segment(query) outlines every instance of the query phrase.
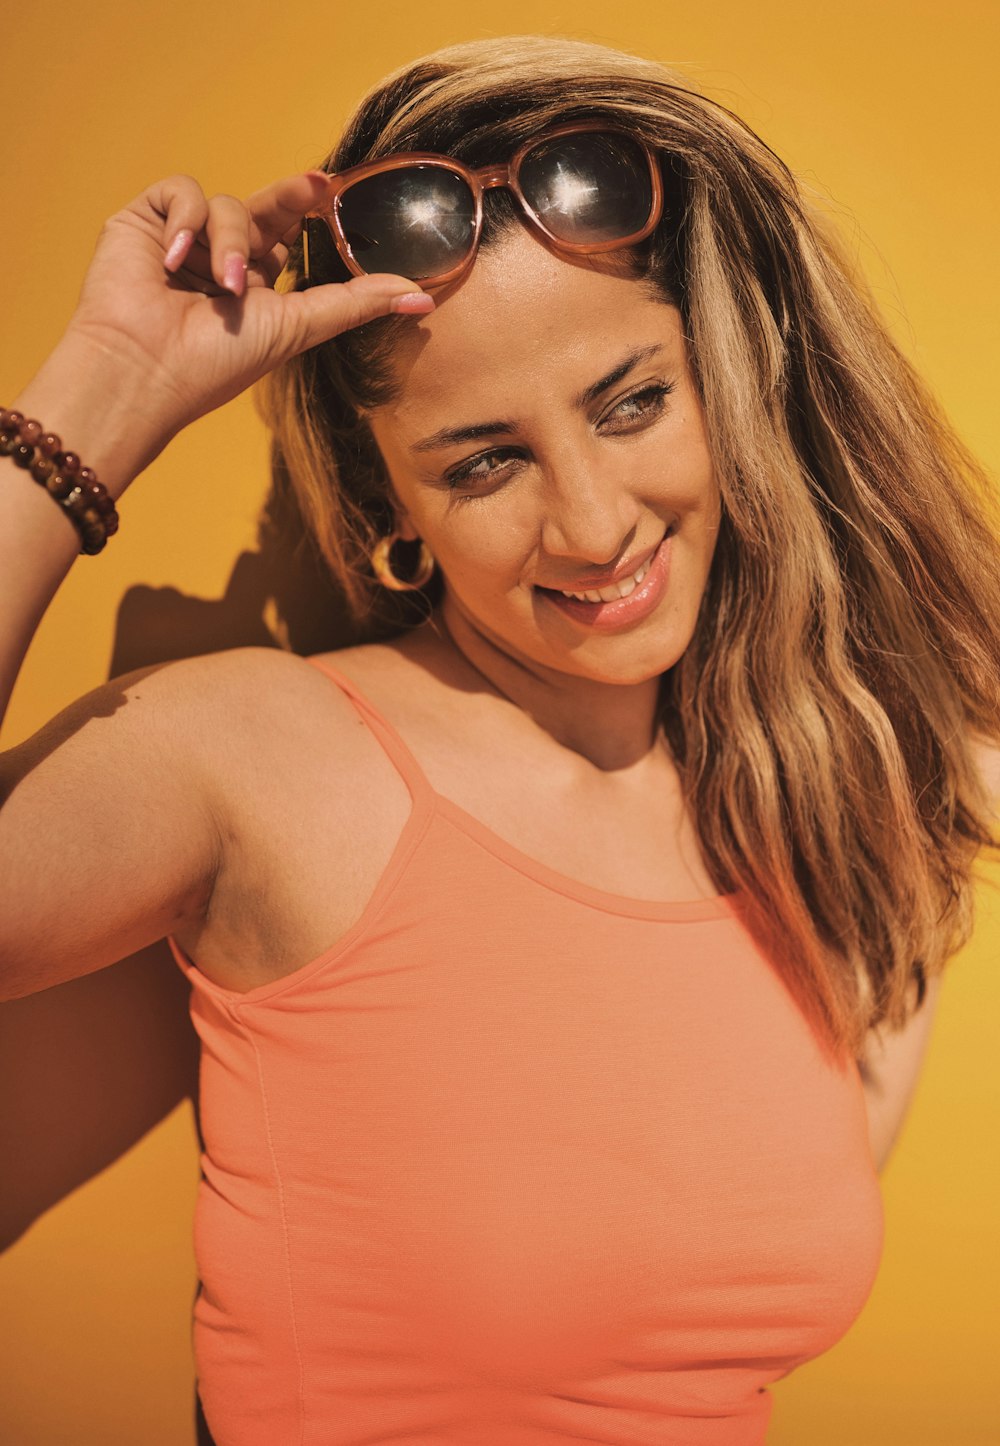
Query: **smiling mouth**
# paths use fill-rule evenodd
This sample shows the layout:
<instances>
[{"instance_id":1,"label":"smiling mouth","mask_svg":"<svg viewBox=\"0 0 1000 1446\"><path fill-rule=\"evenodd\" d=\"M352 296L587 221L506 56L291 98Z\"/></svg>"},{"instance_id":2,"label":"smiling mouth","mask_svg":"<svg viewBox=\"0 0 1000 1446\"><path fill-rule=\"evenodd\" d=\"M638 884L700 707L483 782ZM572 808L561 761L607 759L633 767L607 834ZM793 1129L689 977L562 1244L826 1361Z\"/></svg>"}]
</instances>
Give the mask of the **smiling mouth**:
<instances>
[{"instance_id":1,"label":"smiling mouth","mask_svg":"<svg viewBox=\"0 0 1000 1446\"><path fill-rule=\"evenodd\" d=\"M664 536L651 557L636 570L642 579L623 578L611 587L597 590L597 600L556 589L537 588L546 608L560 614L573 625L595 634L616 634L642 624L659 608L668 591L671 568L672 538L677 529L673 526ZM615 595L609 598L603 595L611 590Z\"/></svg>"},{"instance_id":2,"label":"smiling mouth","mask_svg":"<svg viewBox=\"0 0 1000 1446\"><path fill-rule=\"evenodd\" d=\"M579 591L551 588L540 585L535 585L538 591L557 597L595 604L614 602L628 597L638 587L642 584L648 574L660 545L676 531L676 523L669 527L658 545L634 573L616 582Z\"/></svg>"},{"instance_id":3,"label":"smiling mouth","mask_svg":"<svg viewBox=\"0 0 1000 1446\"><path fill-rule=\"evenodd\" d=\"M648 573L652 559L647 559L636 572L617 583L613 583L599 588L579 592L559 590L563 596L592 603L609 602L627 597L644 579Z\"/></svg>"}]
</instances>

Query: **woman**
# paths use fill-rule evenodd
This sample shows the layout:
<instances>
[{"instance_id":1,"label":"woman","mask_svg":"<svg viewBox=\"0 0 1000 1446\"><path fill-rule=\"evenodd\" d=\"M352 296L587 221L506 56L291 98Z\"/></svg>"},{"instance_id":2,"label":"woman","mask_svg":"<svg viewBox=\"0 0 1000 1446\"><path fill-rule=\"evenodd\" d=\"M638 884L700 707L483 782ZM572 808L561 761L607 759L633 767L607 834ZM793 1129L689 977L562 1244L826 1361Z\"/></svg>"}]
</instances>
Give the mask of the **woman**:
<instances>
[{"instance_id":1,"label":"woman","mask_svg":"<svg viewBox=\"0 0 1000 1446\"><path fill-rule=\"evenodd\" d=\"M737 119L658 66L594 46L525 38L458 47L410 65L367 97L323 171L283 179L241 203L178 176L152 186L106 226L65 339L1 422L8 691L36 623L79 547L99 551L117 518L78 456L116 499L179 429L259 379L277 460L354 614L379 640L308 660L254 647L190 659L98 688L2 759L3 987L13 996L103 967L166 934L192 986L192 1017L202 1039L203 1172L195 1231L202 1288L194 1311L200 1391L217 1445L367 1441L760 1443L772 1407L766 1384L834 1344L858 1314L877 1273L883 1226L876 1174L906 1105L941 970L972 928L972 867L993 826L1000 667L998 541L981 477L895 349L782 164ZM863 1076L877 1072L883 1110L868 1117Z\"/></svg>"}]
</instances>

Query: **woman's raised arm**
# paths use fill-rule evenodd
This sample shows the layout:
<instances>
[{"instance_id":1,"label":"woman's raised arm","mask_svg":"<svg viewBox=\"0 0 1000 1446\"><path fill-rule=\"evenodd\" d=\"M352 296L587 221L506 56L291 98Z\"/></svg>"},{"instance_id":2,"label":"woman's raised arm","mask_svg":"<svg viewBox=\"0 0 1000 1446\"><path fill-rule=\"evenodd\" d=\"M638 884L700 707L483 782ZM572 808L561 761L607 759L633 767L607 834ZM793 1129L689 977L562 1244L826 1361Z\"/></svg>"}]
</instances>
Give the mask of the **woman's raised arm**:
<instances>
[{"instance_id":1,"label":"woman's raised arm","mask_svg":"<svg viewBox=\"0 0 1000 1446\"><path fill-rule=\"evenodd\" d=\"M20 395L0 402L60 437L117 499L173 436L192 421L228 401L287 358L349 328L390 312L427 312L434 302L406 279L386 273L282 295L273 289L305 212L321 201L328 182L319 171L278 180L242 202L226 194L207 198L195 179L180 175L155 183L104 225L70 325L53 353ZM81 544L73 524L41 486L6 455L0 457L0 720L31 637Z\"/></svg>"},{"instance_id":2,"label":"woman's raised arm","mask_svg":"<svg viewBox=\"0 0 1000 1446\"><path fill-rule=\"evenodd\" d=\"M104 225L74 313L58 346L18 397L0 399L5 407L60 438L117 500L180 429L231 399L283 360L342 331L389 312L427 312L434 303L404 277L380 274L283 295L273 289L305 212L320 202L327 184L320 172L283 178L243 201L224 195L208 198L193 177L174 176L151 186ZM0 995L21 994L100 967L159 937L190 911L205 908L219 860L219 836L191 704L204 680L198 659L118 679L89 693L21 745L0 755ZM47 490L8 454L0 459L0 720L34 632L81 547L75 525Z\"/></svg>"}]
</instances>

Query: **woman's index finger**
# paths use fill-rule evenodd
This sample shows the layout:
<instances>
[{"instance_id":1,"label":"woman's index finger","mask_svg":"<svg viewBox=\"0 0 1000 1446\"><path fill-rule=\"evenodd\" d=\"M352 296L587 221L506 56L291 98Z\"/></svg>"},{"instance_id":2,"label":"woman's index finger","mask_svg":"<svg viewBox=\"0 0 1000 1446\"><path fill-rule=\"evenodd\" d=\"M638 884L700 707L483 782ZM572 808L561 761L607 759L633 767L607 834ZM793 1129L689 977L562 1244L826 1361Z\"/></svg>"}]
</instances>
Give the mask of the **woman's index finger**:
<instances>
[{"instance_id":1,"label":"woman's index finger","mask_svg":"<svg viewBox=\"0 0 1000 1446\"><path fill-rule=\"evenodd\" d=\"M266 254L300 224L305 213L321 204L328 190L329 178L322 172L313 171L285 177L255 192L247 198L245 204L250 216L250 253L255 256Z\"/></svg>"}]
</instances>

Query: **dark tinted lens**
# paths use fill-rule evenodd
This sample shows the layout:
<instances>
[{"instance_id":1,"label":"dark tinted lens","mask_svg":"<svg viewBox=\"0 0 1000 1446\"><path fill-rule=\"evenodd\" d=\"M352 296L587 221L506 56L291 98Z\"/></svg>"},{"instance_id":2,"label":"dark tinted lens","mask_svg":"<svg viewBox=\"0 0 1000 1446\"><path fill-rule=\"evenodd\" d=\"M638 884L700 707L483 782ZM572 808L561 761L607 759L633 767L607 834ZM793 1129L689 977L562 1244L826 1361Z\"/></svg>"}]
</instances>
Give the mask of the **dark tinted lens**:
<instances>
[{"instance_id":1,"label":"dark tinted lens","mask_svg":"<svg viewBox=\"0 0 1000 1446\"><path fill-rule=\"evenodd\" d=\"M531 151L522 162L519 175L522 192L544 225L556 238L583 245L619 239L640 231L649 218L652 204L652 185L649 167L643 147L628 137L595 132L554 138Z\"/></svg>"},{"instance_id":2,"label":"dark tinted lens","mask_svg":"<svg viewBox=\"0 0 1000 1446\"><path fill-rule=\"evenodd\" d=\"M359 181L340 197L340 221L355 258L366 272L392 272L417 280L445 273L462 260L471 246L475 225L474 197L464 178L442 167L422 164L383 172Z\"/></svg>"},{"instance_id":3,"label":"dark tinted lens","mask_svg":"<svg viewBox=\"0 0 1000 1446\"><path fill-rule=\"evenodd\" d=\"M304 242L307 241L308 248L309 284L314 285L334 282L341 283L351 280L353 275L338 251L325 221L318 218L306 218L304 225Z\"/></svg>"}]
</instances>

